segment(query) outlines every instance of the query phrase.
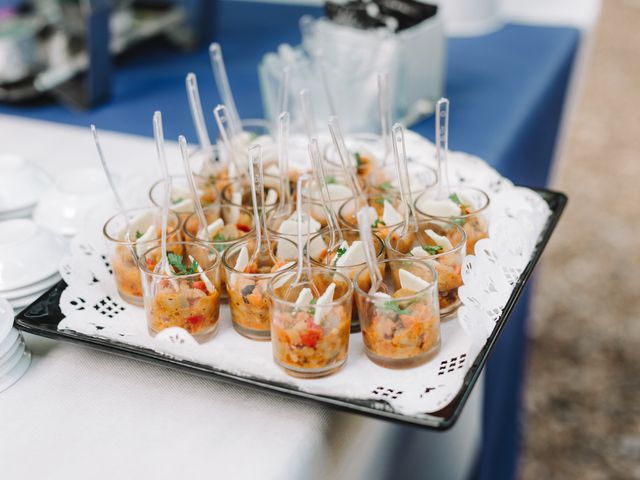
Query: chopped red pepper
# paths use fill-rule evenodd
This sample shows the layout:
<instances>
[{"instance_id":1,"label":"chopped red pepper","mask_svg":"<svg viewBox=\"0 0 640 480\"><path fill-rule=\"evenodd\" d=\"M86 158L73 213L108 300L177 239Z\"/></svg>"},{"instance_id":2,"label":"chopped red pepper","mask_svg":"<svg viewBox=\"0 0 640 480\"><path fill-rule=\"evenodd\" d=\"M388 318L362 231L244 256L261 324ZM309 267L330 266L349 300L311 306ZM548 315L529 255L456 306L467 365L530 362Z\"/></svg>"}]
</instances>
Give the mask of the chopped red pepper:
<instances>
[{"instance_id":1,"label":"chopped red pepper","mask_svg":"<svg viewBox=\"0 0 640 480\"><path fill-rule=\"evenodd\" d=\"M193 327L196 327L203 319L203 315L195 315L187 317L186 321Z\"/></svg>"},{"instance_id":2,"label":"chopped red pepper","mask_svg":"<svg viewBox=\"0 0 640 480\"><path fill-rule=\"evenodd\" d=\"M193 283L193 288L198 289L202 291L206 294L208 294L208 290L204 281L196 281L194 282Z\"/></svg>"},{"instance_id":3,"label":"chopped red pepper","mask_svg":"<svg viewBox=\"0 0 640 480\"><path fill-rule=\"evenodd\" d=\"M323 332L322 328L317 325L311 319L307 321L307 330L303 331L300 335L302 344L307 347L314 348L316 347L318 341L321 339Z\"/></svg>"},{"instance_id":4,"label":"chopped red pepper","mask_svg":"<svg viewBox=\"0 0 640 480\"><path fill-rule=\"evenodd\" d=\"M237 229L243 232L247 233L251 231L251 228L248 226L243 224L237 223L236 226Z\"/></svg>"}]
</instances>

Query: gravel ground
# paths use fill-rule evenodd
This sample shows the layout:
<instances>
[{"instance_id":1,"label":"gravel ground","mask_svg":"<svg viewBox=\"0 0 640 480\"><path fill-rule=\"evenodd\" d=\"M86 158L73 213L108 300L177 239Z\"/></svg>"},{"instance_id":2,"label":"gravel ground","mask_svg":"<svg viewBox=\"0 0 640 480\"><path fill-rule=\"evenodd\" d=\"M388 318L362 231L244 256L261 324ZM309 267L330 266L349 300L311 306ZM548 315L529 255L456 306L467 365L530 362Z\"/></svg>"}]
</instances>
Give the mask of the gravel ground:
<instances>
[{"instance_id":1,"label":"gravel ground","mask_svg":"<svg viewBox=\"0 0 640 480\"><path fill-rule=\"evenodd\" d=\"M553 184L570 196L570 204L540 266L532 309L529 363L526 382L525 448L520 477L526 480L552 479L640 479L640 225L638 211L640 203L640 0L605 0L593 51L576 117L570 128L568 146Z\"/></svg>"}]
</instances>

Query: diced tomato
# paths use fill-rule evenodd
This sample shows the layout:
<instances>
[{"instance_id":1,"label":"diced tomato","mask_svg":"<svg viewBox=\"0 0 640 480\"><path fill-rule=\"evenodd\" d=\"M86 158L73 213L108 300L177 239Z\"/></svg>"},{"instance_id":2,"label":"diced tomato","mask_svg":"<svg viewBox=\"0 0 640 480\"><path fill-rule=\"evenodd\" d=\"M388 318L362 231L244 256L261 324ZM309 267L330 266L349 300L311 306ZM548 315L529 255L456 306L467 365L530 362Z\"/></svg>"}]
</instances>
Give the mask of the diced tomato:
<instances>
[{"instance_id":1,"label":"diced tomato","mask_svg":"<svg viewBox=\"0 0 640 480\"><path fill-rule=\"evenodd\" d=\"M303 345L311 348L315 348L319 340L321 339L323 332L322 328L315 324L311 318L307 322L307 330L300 333L301 341Z\"/></svg>"},{"instance_id":2,"label":"diced tomato","mask_svg":"<svg viewBox=\"0 0 640 480\"><path fill-rule=\"evenodd\" d=\"M204 281L197 281L193 282L193 288L198 289L202 291L206 294L208 294L208 291L206 285Z\"/></svg>"},{"instance_id":3,"label":"diced tomato","mask_svg":"<svg viewBox=\"0 0 640 480\"><path fill-rule=\"evenodd\" d=\"M203 316L201 315L195 315L187 317L186 321L193 327L195 327L203 320Z\"/></svg>"},{"instance_id":4,"label":"diced tomato","mask_svg":"<svg viewBox=\"0 0 640 480\"><path fill-rule=\"evenodd\" d=\"M148 257L145 260L146 265L149 271L154 271L156 264L156 263L152 258Z\"/></svg>"},{"instance_id":5,"label":"diced tomato","mask_svg":"<svg viewBox=\"0 0 640 480\"><path fill-rule=\"evenodd\" d=\"M236 226L237 229L241 231L246 233L250 232L251 228L248 226L243 224L237 223Z\"/></svg>"}]
</instances>

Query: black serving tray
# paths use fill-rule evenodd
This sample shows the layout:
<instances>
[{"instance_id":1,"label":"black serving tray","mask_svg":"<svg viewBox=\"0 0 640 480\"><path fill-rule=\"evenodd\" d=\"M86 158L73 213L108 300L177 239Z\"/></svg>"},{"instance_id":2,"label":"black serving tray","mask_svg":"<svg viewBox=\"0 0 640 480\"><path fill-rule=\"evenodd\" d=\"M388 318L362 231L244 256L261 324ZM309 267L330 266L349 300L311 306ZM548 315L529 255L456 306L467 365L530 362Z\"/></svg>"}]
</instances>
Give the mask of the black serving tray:
<instances>
[{"instance_id":1,"label":"black serving tray","mask_svg":"<svg viewBox=\"0 0 640 480\"><path fill-rule=\"evenodd\" d=\"M356 400L318 395L300 391L293 386L249 377L239 377L207 365L203 365L188 361L169 358L151 350L69 331L58 331L57 326L63 317L59 307L60 296L67 285L62 280L16 316L15 323L16 327L28 333L83 345L126 357L147 361L191 373L278 392L335 407L350 412L422 427L435 430L444 430L453 426L460 414L490 354L509 318L562 213L567 203L567 198L564 194L544 189L533 189L545 199L552 212L547 224L540 237L533 257L523 272L512 293L494 330L467 373L458 395L444 408L436 412L415 417L397 413L386 402Z\"/></svg>"}]
</instances>

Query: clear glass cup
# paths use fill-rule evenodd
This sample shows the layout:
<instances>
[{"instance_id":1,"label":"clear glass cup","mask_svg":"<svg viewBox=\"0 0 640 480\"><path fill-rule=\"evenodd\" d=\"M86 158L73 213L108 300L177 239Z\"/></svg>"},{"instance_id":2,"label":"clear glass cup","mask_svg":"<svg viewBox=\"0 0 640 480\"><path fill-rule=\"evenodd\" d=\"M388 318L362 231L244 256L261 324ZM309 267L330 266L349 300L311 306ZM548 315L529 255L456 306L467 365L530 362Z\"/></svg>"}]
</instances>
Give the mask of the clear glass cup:
<instances>
[{"instance_id":1,"label":"clear glass cup","mask_svg":"<svg viewBox=\"0 0 640 480\"><path fill-rule=\"evenodd\" d=\"M382 164L382 159L384 155L384 145L383 141L379 135L368 133L356 133L345 136L345 144L352 158L353 166L356 170L356 174L364 186L371 172ZM326 145L324 152L324 156L329 166L329 171L342 171L343 167L334 144L332 142Z\"/></svg>"},{"instance_id":2,"label":"clear glass cup","mask_svg":"<svg viewBox=\"0 0 640 480\"><path fill-rule=\"evenodd\" d=\"M330 234L327 228L311 237L310 242L312 246L320 244L325 245L324 249L316 248L312 248L310 257L312 266L326 268L333 271L338 271L353 280L356 274L366 263L364 260L353 265L336 266L334 261L339 252L329 252L327 249L330 243ZM372 234L377 261L384 259L385 255L384 243L381 238L374 234ZM359 230L344 228L342 230L344 238L350 245L355 241L360 239ZM351 333L360 331L360 327L357 310L355 306L352 310ZM363 275L361 279L363 289L368 289L370 285L370 279ZM381 270L385 264L379 263ZM321 254L316 255L317 251Z\"/></svg>"},{"instance_id":3,"label":"clear glass cup","mask_svg":"<svg viewBox=\"0 0 640 480\"><path fill-rule=\"evenodd\" d=\"M415 201L415 207L420 217L451 221L463 227L466 233L467 239L467 254L473 254L476 242L484 238L488 238L488 221L486 215L490 202L488 195L483 191L473 187L455 185L450 187L450 190L462 204L459 215L444 216L440 215L435 215L429 212L429 202L438 198L438 188L432 188L422 193Z\"/></svg>"},{"instance_id":4,"label":"clear glass cup","mask_svg":"<svg viewBox=\"0 0 640 480\"><path fill-rule=\"evenodd\" d=\"M237 259L243 247L247 248L249 260L257 246L255 237L239 241L227 248L222 259L227 280L226 287L233 325L237 332L246 337L255 340L270 340L271 324L270 301L267 291L267 285L270 279L282 271L287 271L295 268L297 258L286 255L282 257L278 256L278 244L289 242L286 252L297 252L295 245L288 239L274 236L270 236L270 249L277 263L272 262L268 255L262 255L257 265L249 265L242 271L236 270Z\"/></svg>"},{"instance_id":5,"label":"clear glass cup","mask_svg":"<svg viewBox=\"0 0 640 480\"><path fill-rule=\"evenodd\" d=\"M439 306L437 296L437 273L431 265L419 259L406 258L383 260L387 274L384 283L387 296L376 294L370 294L368 289L361 289L359 280L364 275L370 275L367 267L362 268L356 275L354 282L356 303L359 313L365 350L369 359L380 366L388 368L408 368L422 365L437 354L441 343ZM405 288L400 284L400 270L404 270L428 283L426 287L416 290Z\"/></svg>"},{"instance_id":6,"label":"clear glass cup","mask_svg":"<svg viewBox=\"0 0 640 480\"><path fill-rule=\"evenodd\" d=\"M419 232L410 231L402 237L403 226L401 225L392 230L385 240L387 251L387 256L394 259L413 258L420 258L427 262L434 267L438 275L438 289L440 312L442 319L448 318L455 314L460 305L458 289L463 283L461 272L464 259L466 255L466 233L462 227L452 222L441 220L425 220L419 221ZM447 238L451 244L452 248L439 247L425 232L430 229L437 234Z\"/></svg>"},{"instance_id":7,"label":"clear glass cup","mask_svg":"<svg viewBox=\"0 0 640 480\"><path fill-rule=\"evenodd\" d=\"M291 288L291 283L295 277L295 272L288 272L277 275L268 283L268 294L271 299L271 333L274 361L290 375L305 378L315 378L327 376L337 371L343 366L347 359L352 311L352 299L353 287L349 278L340 273L317 267L311 269L311 279L316 291L314 296L316 301L332 283L336 284L332 301L318 305L310 302L304 305L295 303L303 287L298 285Z\"/></svg>"},{"instance_id":8,"label":"clear glass cup","mask_svg":"<svg viewBox=\"0 0 640 480\"><path fill-rule=\"evenodd\" d=\"M193 204L184 204L183 202L191 197L187 178L183 175L171 175L172 186L171 203L170 209L178 214L179 218L183 221L188 216L196 210ZM203 207L219 207L220 203L220 196L218 191L214 185L209 182L207 178L194 175L194 177L200 200ZM159 208L162 206L164 194L164 180L155 181L149 192L149 197L153 205Z\"/></svg>"},{"instance_id":9,"label":"clear glass cup","mask_svg":"<svg viewBox=\"0 0 640 480\"><path fill-rule=\"evenodd\" d=\"M225 186L222 192L221 197L222 205L226 205L240 207L251 208L252 204L251 193L251 186L245 178L241 180L232 182ZM276 206L279 199L279 178L265 174L264 177L264 185L265 203L266 211L270 210ZM275 191L277 193L273 199L269 199L269 190ZM240 192L240 198L234 198L234 193Z\"/></svg>"},{"instance_id":10,"label":"clear glass cup","mask_svg":"<svg viewBox=\"0 0 640 480\"><path fill-rule=\"evenodd\" d=\"M253 220L253 216L249 210L242 208L226 206L226 204L219 209L208 207L204 209L205 217L209 225L219 218L223 218L225 224L221 231L205 240L197 237L197 231L201 227L196 214L194 213L187 217L183 225L183 233L185 240L208 245L216 249L222 255L227 248L237 242L251 237L255 235ZM223 299L227 299L226 288L226 274L221 261L220 268L220 279L222 288L221 293ZM228 222L224 220L233 218L236 222ZM227 212L227 210L233 210L233 216L231 212Z\"/></svg>"},{"instance_id":11,"label":"clear glass cup","mask_svg":"<svg viewBox=\"0 0 640 480\"><path fill-rule=\"evenodd\" d=\"M107 221L103 228L103 234L106 240L108 255L118 291L123 300L131 304L139 306L143 306L143 294L140 273L138 266L138 257L154 246L159 245L161 233L161 211L154 207L142 207L127 210L123 213L116 214ZM171 241L180 241L180 221L175 213L169 211L167 237ZM152 225L156 227L154 238L142 238ZM127 222L130 226L132 231L127 231Z\"/></svg>"},{"instance_id":12,"label":"clear glass cup","mask_svg":"<svg viewBox=\"0 0 640 480\"><path fill-rule=\"evenodd\" d=\"M156 271L161 258L161 247L157 246L144 253L139 260L139 267L141 271L144 296L144 303L149 331L154 334L171 327L179 327L184 329L197 339L205 339L214 333L218 326L220 298L220 279L219 275L220 255L214 248L206 245L189 242L172 242L167 245L170 268L173 272Z\"/></svg>"},{"instance_id":13,"label":"clear glass cup","mask_svg":"<svg viewBox=\"0 0 640 480\"><path fill-rule=\"evenodd\" d=\"M401 200L400 196L396 193L383 193L377 193L365 196L368 205L376 210L377 220L372 223L372 231L383 240L386 238L388 233L399 224L403 223L403 220L388 225L383 221L384 203L386 199L402 216L404 212L404 205ZM351 198L341 206L338 212L338 216L341 224L351 229L358 229L357 213L362 206L360 200L355 198Z\"/></svg>"},{"instance_id":14,"label":"clear glass cup","mask_svg":"<svg viewBox=\"0 0 640 480\"><path fill-rule=\"evenodd\" d=\"M400 190L397 172L397 168L395 164L390 164L374 169L371 171L367 179L367 189L370 193L387 194L400 194ZM438 179L436 170L420 163L413 161L409 161L407 166L409 175L410 185L411 192L414 198L426 190L436 185Z\"/></svg>"},{"instance_id":15,"label":"clear glass cup","mask_svg":"<svg viewBox=\"0 0 640 480\"><path fill-rule=\"evenodd\" d=\"M344 174L337 173L333 174L327 174L325 178L328 187L330 199L330 205L337 215L340 207L351 198L353 198L353 193L349 182L346 178ZM314 180L310 184L309 188L301 192L303 203L305 205L311 204L311 213L314 218L321 223L322 228L326 226L328 222L318 183Z\"/></svg>"}]
</instances>

